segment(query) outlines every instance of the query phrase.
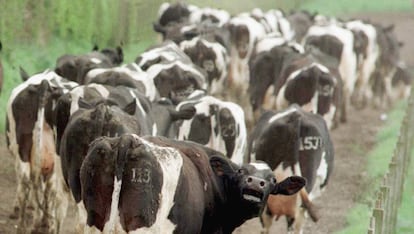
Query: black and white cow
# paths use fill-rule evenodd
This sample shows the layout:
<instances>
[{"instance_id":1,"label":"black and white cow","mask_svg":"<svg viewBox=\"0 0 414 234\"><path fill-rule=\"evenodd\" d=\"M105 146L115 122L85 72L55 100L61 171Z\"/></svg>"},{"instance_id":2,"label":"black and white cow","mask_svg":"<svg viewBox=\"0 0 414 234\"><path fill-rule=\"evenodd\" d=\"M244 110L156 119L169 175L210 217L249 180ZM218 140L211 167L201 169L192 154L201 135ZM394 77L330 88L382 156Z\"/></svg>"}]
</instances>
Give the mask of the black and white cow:
<instances>
[{"instance_id":1,"label":"black and white cow","mask_svg":"<svg viewBox=\"0 0 414 234\"><path fill-rule=\"evenodd\" d=\"M104 49L100 51L93 51L89 53L81 55L69 55L71 54L64 55L58 58L56 62L55 72L59 75L65 78L76 82L80 84L84 84L86 75L91 69L98 68L106 68L115 66L121 64L123 60L123 53L121 48L117 47L116 49Z\"/></svg>"},{"instance_id":2,"label":"black and white cow","mask_svg":"<svg viewBox=\"0 0 414 234\"><path fill-rule=\"evenodd\" d=\"M307 34L303 40L304 49L308 51L313 47L333 58L339 61L338 71L343 81L343 97L344 105L343 112L346 113L346 110L349 103L357 81L357 56L354 47L354 35L350 30L343 27L332 19L323 19L326 20L325 24L316 24L310 27ZM344 123L346 120L346 114L343 114L341 119Z\"/></svg>"},{"instance_id":3,"label":"black and white cow","mask_svg":"<svg viewBox=\"0 0 414 234\"><path fill-rule=\"evenodd\" d=\"M70 105L72 110L78 109L71 113L69 120L66 124L60 141L59 150L62 172L66 185L69 189L77 205L79 218L78 222L80 230L85 223L86 219L83 206L81 202L81 190L79 177L79 173L83 160L85 157L90 143L100 136L118 136L127 133L131 133L143 135L152 134L153 126L148 123L153 121L147 116L149 101L147 104L142 102L143 98L138 98L138 93L132 89L126 88L119 86L112 90L108 90L113 87L105 87L107 93L105 97L99 97L85 100L81 98L78 99L78 103ZM95 86L76 91L88 92L85 95L91 95L93 91L102 91L102 87ZM77 99L73 96L72 102Z\"/></svg>"},{"instance_id":4,"label":"black and white cow","mask_svg":"<svg viewBox=\"0 0 414 234\"><path fill-rule=\"evenodd\" d=\"M147 73L143 71L136 63L130 63L120 67L106 68L99 68L93 69L88 72L85 80L85 84L96 83L105 85L118 86L125 86L136 89L145 95L150 101L154 101L159 98L157 95L158 93L155 86L153 81L147 77Z\"/></svg>"},{"instance_id":5,"label":"black and white cow","mask_svg":"<svg viewBox=\"0 0 414 234\"><path fill-rule=\"evenodd\" d=\"M249 154L251 163L257 160L267 162L275 174L278 180L294 175L302 176L307 179L307 185L296 195L291 197L275 196L270 196L267 203L267 209L263 212L262 219L262 223L267 231L271 227L273 215L277 218L284 215L287 217L289 229L294 229L295 233L300 233L306 213L306 211L315 222L318 218L311 201L319 196L326 187L333 169L334 151L332 142L330 138L329 131L323 118L319 115L306 112L296 105L293 105L288 108L279 112L270 111L263 114L250 136L249 143Z\"/></svg>"},{"instance_id":6,"label":"black and white cow","mask_svg":"<svg viewBox=\"0 0 414 234\"><path fill-rule=\"evenodd\" d=\"M260 109L274 109L274 101L272 97L274 94L274 90L276 82L279 78L285 63L289 64L289 61L294 57L300 57L302 56L301 52L286 44L284 39L279 37L271 38L260 41L257 45L257 54L250 60L249 64L250 74L248 92L252 109L255 114L256 120L260 115Z\"/></svg>"},{"instance_id":7,"label":"black and white cow","mask_svg":"<svg viewBox=\"0 0 414 234\"><path fill-rule=\"evenodd\" d=\"M17 188L15 210L13 216L19 219L19 223L18 232L25 232L31 230L35 230L46 233L50 233L59 232L59 227L64 216L64 211L60 209L64 202L60 194L55 192L60 189L55 182L61 178L57 171L56 159L57 153L55 147L55 137L53 129L54 125L52 115L57 100L61 95L78 84L68 81L59 76L53 71L45 70L47 71L32 76L23 83L14 88L12 91L7 104L6 133L8 147L16 161ZM31 227L30 222L27 218L29 213L29 206L34 206L33 222L35 226Z\"/></svg>"},{"instance_id":8,"label":"black and white cow","mask_svg":"<svg viewBox=\"0 0 414 234\"><path fill-rule=\"evenodd\" d=\"M208 84L207 89L208 93L212 95L221 95L226 87L227 76L228 72L229 56L225 48L220 44L216 42L210 42L206 40L199 37L196 37L189 41L184 41L180 43L180 47L191 59L193 63L203 69L207 75L207 80Z\"/></svg>"},{"instance_id":9,"label":"black and white cow","mask_svg":"<svg viewBox=\"0 0 414 234\"><path fill-rule=\"evenodd\" d=\"M360 20L353 20L345 23L347 24L344 25L354 33L355 43L354 47L357 52L358 70L358 75L356 84L355 89L353 93L352 100L353 104L357 106L364 106L373 98L372 91L369 84L369 81L376 68L376 64L380 53L379 48L377 41L377 33L375 27L371 24L364 22Z\"/></svg>"},{"instance_id":10,"label":"black and white cow","mask_svg":"<svg viewBox=\"0 0 414 234\"><path fill-rule=\"evenodd\" d=\"M190 140L214 149L223 153L234 162L240 165L246 161L244 157L247 141L247 133L244 117L244 111L238 104L231 102L223 101L212 96L204 96L191 99L190 95L190 100L182 101L177 107L177 111L181 111L181 109L186 109L191 107L195 108L195 115L190 119L182 121L179 126L178 135L177 139L182 140Z\"/></svg>"},{"instance_id":11,"label":"black and white cow","mask_svg":"<svg viewBox=\"0 0 414 234\"><path fill-rule=\"evenodd\" d=\"M280 75L275 84L275 110L281 110L286 108L290 105L295 103L302 107L306 111L321 115L325 120L329 129L336 125L337 108L341 105L337 97L341 91L342 86L338 85L340 77L334 77L328 68L318 62L312 57L312 56L305 55L292 59L283 67Z\"/></svg>"},{"instance_id":12,"label":"black and white cow","mask_svg":"<svg viewBox=\"0 0 414 234\"><path fill-rule=\"evenodd\" d=\"M298 191L304 186L305 182L303 178L294 176L278 183L271 172L265 164L246 164L239 166L231 162L220 153L192 142L176 141L165 138L141 137L134 135L124 135L116 138L99 138L92 143L81 169L80 178L82 182L82 196L88 215L87 223L88 231L98 233L230 233L248 219L255 217L260 213L269 194L278 194L291 195Z\"/></svg>"},{"instance_id":13,"label":"black and white cow","mask_svg":"<svg viewBox=\"0 0 414 234\"><path fill-rule=\"evenodd\" d=\"M411 85L413 81L413 72L408 68L404 62L399 62L401 63L397 64L396 70L393 77L392 78L392 82L391 84L393 92L392 93L391 100L406 99L410 96L411 90Z\"/></svg>"},{"instance_id":14,"label":"black and white cow","mask_svg":"<svg viewBox=\"0 0 414 234\"><path fill-rule=\"evenodd\" d=\"M401 63L400 52L400 48L402 45L397 39L394 30L394 24L386 27L378 24L372 24L375 26L377 34L377 41L379 48L379 56L376 64L376 68L370 79L370 83L373 95L373 105L378 108L384 108L392 104L394 93L393 95L392 80L394 75L398 67Z\"/></svg>"},{"instance_id":15,"label":"black and white cow","mask_svg":"<svg viewBox=\"0 0 414 234\"><path fill-rule=\"evenodd\" d=\"M226 25L230 32L231 40L230 60L231 62L230 67L230 71L229 80L230 86L234 86L241 87L245 91L247 87L249 81L249 77L248 62L253 51L256 41L266 35L266 30L264 26L259 22L252 17L246 14L242 14L231 18L227 25Z\"/></svg>"}]
</instances>

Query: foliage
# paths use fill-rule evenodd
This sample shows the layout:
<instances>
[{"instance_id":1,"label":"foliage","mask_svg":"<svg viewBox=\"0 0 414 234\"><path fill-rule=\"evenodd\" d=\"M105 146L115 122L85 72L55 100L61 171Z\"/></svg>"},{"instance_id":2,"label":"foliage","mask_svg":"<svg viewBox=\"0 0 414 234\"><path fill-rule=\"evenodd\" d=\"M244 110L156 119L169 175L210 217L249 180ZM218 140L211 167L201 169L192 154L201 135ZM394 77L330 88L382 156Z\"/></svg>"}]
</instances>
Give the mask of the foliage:
<instances>
[{"instance_id":1,"label":"foliage","mask_svg":"<svg viewBox=\"0 0 414 234\"><path fill-rule=\"evenodd\" d=\"M312 12L316 12L327 15L336 16L346 16L347 13L364 12L403 11L408 11L413 9L413 3L409 0L379 0L375 1L359 0L337 0L333 1L319 0L305 1L300 7L302 9L306 9Z\"/></svg>"}]
</instances>

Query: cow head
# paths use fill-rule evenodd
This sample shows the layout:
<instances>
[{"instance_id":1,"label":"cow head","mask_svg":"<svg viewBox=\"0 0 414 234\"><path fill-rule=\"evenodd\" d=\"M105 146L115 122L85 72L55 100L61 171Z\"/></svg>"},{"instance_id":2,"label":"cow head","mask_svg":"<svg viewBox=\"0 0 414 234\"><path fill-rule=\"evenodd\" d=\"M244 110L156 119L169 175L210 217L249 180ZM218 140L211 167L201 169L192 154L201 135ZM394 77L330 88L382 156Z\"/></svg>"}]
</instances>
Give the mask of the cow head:
<instances>
[{"instance_id":1,"label":"cow head","mask_svg":"<svg viewBox=\"0 0 414 234\"><path fill-rule=\"evenodd\" d=\"M273 173L267 164L262 162L246 164L239 166L222 157L216 156L210 157L210 163L213 170L217 176L228 182L227 185L227 191L229 203L239 204L243 204L243 209L239 205L238 209L244 210L240 212L249 212L260 211L266 202L269 194L274 194L291 195L299 191L306 184L306 180L304 178L296 176L289 177L283 181L278 183ZM258 214L253 212L251 218Z\"/></svg>"}]
</instances>

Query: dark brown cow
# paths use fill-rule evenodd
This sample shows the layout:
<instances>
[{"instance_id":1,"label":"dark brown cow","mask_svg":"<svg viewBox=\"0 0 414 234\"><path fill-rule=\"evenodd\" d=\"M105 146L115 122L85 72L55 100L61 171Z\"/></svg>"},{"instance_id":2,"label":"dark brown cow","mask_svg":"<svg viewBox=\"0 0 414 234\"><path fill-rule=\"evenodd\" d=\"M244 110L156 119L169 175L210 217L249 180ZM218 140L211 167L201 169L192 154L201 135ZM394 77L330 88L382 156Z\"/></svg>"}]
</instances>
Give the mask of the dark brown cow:
<instances>
[{"instance_id":1,"label":"dark brown cow","mask_svg":"<svg viewBox=\"0 0 414 234\"><path fill-rule=\"evenodd\" d=\"M221 153L192 142L176 141L165 138L143 137L129 134L113 138L99 138L92 143L81 169L82 196L88 215L87 224L90 231L108 233L137 233L141 232L154 233L230 233L248 219L255 217L260 213L269 194L281 194L290 195L301 189L306 182L303 178L294 176L278 183L266 164L260 163L239 166L229 161Z\"/></svg>"},{"instance_id":2,"label":"dark brown cow","mask_svg":"<svg viewBox=\"0 0 414 234\"><path fill-rule=\"evenodd\" d=\"M80 84L84 84L86 74L91 70L95 68L106 68L115 66L120 64L123 60L123 53L121 48L117 47L116 49L104 49L100 51L93 51L89 53L82 55L64 55L58 58L56 62L55 72L59 75L65 78L76 82Z\"/></svg>"}]
</instances>

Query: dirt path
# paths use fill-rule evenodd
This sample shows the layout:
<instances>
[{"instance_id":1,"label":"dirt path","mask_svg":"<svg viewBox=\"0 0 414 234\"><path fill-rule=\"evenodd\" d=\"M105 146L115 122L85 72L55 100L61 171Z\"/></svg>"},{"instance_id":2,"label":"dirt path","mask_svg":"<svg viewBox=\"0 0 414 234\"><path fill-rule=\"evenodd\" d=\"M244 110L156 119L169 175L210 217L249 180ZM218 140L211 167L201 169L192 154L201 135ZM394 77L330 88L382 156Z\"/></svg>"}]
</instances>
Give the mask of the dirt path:
<instances>
[{"instance_id":1,"label":"dirt path","mask_svg":"<svg viewBox=\"0 0 414 234\"><path fill-rule=\"evenodd\" d=\"M331 233L342 228L346 225L344 216L354 204L354 201L358 199L359 192L364 185L361 179L363 179L365 174L366 154L372 147L374 143L376 133L383 124L379 117L382 113L380 110L366 109L361 111L355 110L351 110L349 116L349 122L341 126L332 132L332 136L335 146L335 166L333 175L329 185L323 195L314 202L320 209L321 218L316 225L309 220L306 224L305 233ZM8 217L12 209L16 186L15 183L14 160L9 153L6 147L4 135L0 136L0 155L1 159L0 168L0 234L7 233L14 233L15 220L10 220ZM414 47L410 40L414 32L414 13L395 13L379 14L377 13L360 15L355 17L365 19L369 18L374 22L378 22L386 25L394 23L396 32L400 40L405 43L404 49L402 51L402 56L408 65L414 69ZM245 234L260 233L260 225L257 219L252 219L234 233ZM75 223L73 217L73 212L69 212L68 220L64 225L62 233L74 233L73 228ZM282 219L272 227L272 233L283 233L284 225L284 219Z\"/></svg>"}]
</instances>

